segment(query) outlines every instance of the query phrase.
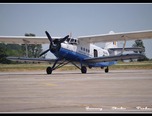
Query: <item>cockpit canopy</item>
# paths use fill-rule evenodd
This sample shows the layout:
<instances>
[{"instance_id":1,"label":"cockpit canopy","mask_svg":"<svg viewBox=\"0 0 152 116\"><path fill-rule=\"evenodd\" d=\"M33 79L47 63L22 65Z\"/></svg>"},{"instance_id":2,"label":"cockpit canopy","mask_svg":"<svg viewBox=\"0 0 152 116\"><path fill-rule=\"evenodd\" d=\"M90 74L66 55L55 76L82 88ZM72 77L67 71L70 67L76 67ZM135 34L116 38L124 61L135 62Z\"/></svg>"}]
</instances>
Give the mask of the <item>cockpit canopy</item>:
<instances>
[{"instance_id":1,"label":"cockpit canopy","mask_svg":"<svg viewBox=\"0 0 152 116\"><path fill-rule=\"evenodd\" d=\"M66 42L70 44L74 44L77 45L79 43L77 39L72 38L68 38L67 37Z\"/></svg>"}]
</instances>

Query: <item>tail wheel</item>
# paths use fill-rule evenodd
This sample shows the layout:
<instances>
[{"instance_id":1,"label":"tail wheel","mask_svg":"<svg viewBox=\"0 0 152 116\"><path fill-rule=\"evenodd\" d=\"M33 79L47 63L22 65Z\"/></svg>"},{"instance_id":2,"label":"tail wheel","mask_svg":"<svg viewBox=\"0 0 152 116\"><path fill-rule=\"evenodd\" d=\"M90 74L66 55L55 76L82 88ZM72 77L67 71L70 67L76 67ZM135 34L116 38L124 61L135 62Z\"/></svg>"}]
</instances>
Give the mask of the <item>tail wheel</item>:
<instances>
[{"instance_id":1,"label":"tail wheel","mask_svg":"<svg viewBox=\"0 0 152 116\"><path fill-rule=\"evenodd\" d=\"M81 72L84 73L86 73L87 72L87 68L84 66L81 67Z\"/></svg>"},{"instance_id":2,"label":"tail wheel","mask_svg":"<svg viewBox=\"0 0 152 116\"><path fill-rule=\"evenodd\" d=\"M109 68L108 67L105 69L105 73L108 73L109 72Z\"/></svg>"},{"instance_id":3,"label":"tail wheel","mask_svg":"<svg viewBox=\"0 0 152 116\"><path fill-rule=\"evenodd\" d=\"M51 67L47 67L46 71L48 75L49 74L52 74L52 68Z\"/></svg>"}]
</instances>

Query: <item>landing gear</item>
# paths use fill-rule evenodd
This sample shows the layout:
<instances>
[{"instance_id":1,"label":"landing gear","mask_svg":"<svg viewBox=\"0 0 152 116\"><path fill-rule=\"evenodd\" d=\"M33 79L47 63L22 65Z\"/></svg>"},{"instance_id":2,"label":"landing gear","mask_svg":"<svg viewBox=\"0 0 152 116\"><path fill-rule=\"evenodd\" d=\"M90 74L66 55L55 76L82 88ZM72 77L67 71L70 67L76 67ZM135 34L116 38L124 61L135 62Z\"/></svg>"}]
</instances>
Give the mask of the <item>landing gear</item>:
<instances>
[{"instance_id":1,"label":"landing gear","mask_svg":"<svg viewBox=\"0 0 152 116\"><path fill-rule=\"evenodd\" d=\"M108 67L105 69L105 73L108 73L109 72L109 68Z\"/></svg>"},{"instance_id":2,"label":"landing gear","mask_svg":"<svg viewBox=\"0 0 152 116\"><path fill-rule=\"evenodd\" d=\"M71 62L76 67L81 70L81 73L82 73L84 74L87 73L87 69L86 66L82 66L82 62L80 67L75 64L74 62ZM81 68L80 68L81 67ZM90 67L89 68L90 68Z\"/></svg>"},{"instance_id":3,"label":"landing gear","mask_svg":"<svg viewBox=\"0 0 152 116\"><path fill-rule=\"evenodd\" d=\"M63 66L69 63L71 63L79 69L82 71L80 72L84 74L87 73L87 69L86 66L82 66L82 63L80 67L78 66L73 62L64 60L56 66L56 65L59 60L58 58L53 65L52 67L47 67L46 72L48 74L52 74L52 71L62 67Z\"/></svg>"},{"instance_id":4,"label":"landing gear","mask_svg":"<svg viewBox=\"0 0 152 116\"><path fill-rule=\"evenodd\" d=\"M69 63L69 61L67 62L66 60L62 60L64 61L60 63L56 66L56 65L59 60L58 58L54 63L52 67L47 67L46 72L48 74L52 74L52 71L56 69L60 68L65 65Z\"/></svg>"},{"instance_id":5,"label":"landing gear","mask_svg":"<svg viewBox=\"0 0 152 116\"><path fill-rule=\"evenodd\" d=\"M52 74L52 68L51 67L47 67L46 71L48 75L49 74Z\"/></svg>"},{"instance_id":6,"label":"landing gear","mask_svg":"<svg viewBox=\"0 0 152 116\"><path fill-rule=\"evenodd\" d=\"M84 66L82 66L81 69L81 71L83 74L87 72L87 68Z\"/></svg>"}]
</instances>

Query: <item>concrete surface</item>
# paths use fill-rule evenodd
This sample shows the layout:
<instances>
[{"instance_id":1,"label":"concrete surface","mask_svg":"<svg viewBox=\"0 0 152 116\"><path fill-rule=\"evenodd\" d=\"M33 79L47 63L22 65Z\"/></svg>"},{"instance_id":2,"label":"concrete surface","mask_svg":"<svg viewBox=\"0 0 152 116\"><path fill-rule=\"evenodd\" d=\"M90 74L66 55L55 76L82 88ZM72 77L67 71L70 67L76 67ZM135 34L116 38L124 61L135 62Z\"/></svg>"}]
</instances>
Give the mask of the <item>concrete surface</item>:
<instances>
[{"instance_id":1,"label":"concrete surface","mask_svg":"<svg viewBox=\"0 0 152 116\"><path fill-rule=\"evenodd\" d=\"M85 74L81 74L80 71L64 71L60 72L55 70L52 75L45 74L45 71L25 72L0 72L0 113L15 112L47 112L51 113L55 112L59 113L74 112L74 113L81 112L87 113L98 112L96 113L109 112L152 112L152 70L111 70L107 75L103 70L99 71L92 70Z\"/></svg>"}]
</instances>

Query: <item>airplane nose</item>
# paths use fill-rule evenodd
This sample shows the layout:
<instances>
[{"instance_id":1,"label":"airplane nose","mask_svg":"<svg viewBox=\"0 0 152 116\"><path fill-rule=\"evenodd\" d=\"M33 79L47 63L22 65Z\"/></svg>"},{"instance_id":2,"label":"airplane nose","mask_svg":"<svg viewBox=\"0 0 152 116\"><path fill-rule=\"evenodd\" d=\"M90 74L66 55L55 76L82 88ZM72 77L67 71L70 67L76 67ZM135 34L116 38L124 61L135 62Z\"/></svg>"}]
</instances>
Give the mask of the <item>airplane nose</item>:
<instances>
[{"instance_id":1,"label":"airplane nose","mask_svg":"<svg viewBox=\"0 0 152 116\"><path fill-rule=\"evenodd\" d=\"M59 50L61 47L61 43L62 43L70 36L68 35L61 39L57 39L53 40L49 33L46 31L45 30L46 35L48 38L50 42L49 49L48 49L39 55L41 56L45 54L49 51L53 53L54 53L58 51L59 51Z\"/></svg>"}]
</instances>

